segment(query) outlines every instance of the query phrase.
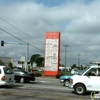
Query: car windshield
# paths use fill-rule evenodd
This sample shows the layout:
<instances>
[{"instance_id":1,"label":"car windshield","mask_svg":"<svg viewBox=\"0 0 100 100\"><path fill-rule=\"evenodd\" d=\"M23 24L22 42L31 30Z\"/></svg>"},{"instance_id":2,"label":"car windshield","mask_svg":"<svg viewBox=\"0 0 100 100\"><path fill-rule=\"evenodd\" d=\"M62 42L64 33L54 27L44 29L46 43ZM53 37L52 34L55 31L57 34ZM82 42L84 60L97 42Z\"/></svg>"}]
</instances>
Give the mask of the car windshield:
<instances>
[{"instance_id":1,"label":"car windshield","mask_svg":"<svg viewBox=\"0 0 100 100\"><path fill-rule=\"evenodd\" d=\"M28 74L28 72L24 70L22 70L20 71L26 74Z\"/></svg>"},{"instance_id":2,"label":"car windshield","mask_svg":"<svg viewBox=\"0 0 100 100\"><path fill-rule=\"evenodd\" d=\"M8 67L4 67L3 69L5 74L13 74L13 71Z\"/></svg>"},{"instance_id":3,"label":"car windshield","mask_svg":"<svg viewBox=\"0 0 100 100\"><path fill-rule=\"evenodd\" d=\"M15 69L13 70L15 74L17 72L22 72L24 74L28 74L28 72L24 70L20 69Z\"/></svg>"}]
</instances>

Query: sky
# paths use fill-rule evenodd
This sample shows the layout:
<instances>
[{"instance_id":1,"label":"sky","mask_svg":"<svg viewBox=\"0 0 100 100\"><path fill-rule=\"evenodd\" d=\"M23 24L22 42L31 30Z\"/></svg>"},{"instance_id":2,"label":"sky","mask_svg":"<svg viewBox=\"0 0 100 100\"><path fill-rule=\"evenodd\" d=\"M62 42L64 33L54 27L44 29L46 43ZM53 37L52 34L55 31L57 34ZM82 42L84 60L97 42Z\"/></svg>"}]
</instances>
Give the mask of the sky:
<instances>
[{"instance_id":1,"label":"sky","mask_svg":"<svg viewBox=\"0 0 100 100\"><path fill-rule=\"evenodd\" d=\"M30 57L34 54L39 54L44 57L45 39L45 33L48 32L53 32L57 31L61 33L60 50L60 57L61 61L60 62L61 64L65 64L65 49L64 45L69 45L67 46L66 57L66 64L67 66L71 66L74 64L78 65L80 60L80 65L83 64L87 65L88 64L92 61L100 61L100 9L100 0L0 0L0 42L1 40L5 41L4 47L0 47L0 56L3 57L10 57L15 61L19 60L21 56L26 56L27 52L27 45L16 45L24 42L30 44L29 49L29 57Z\"/></svg>"}]
</instances>

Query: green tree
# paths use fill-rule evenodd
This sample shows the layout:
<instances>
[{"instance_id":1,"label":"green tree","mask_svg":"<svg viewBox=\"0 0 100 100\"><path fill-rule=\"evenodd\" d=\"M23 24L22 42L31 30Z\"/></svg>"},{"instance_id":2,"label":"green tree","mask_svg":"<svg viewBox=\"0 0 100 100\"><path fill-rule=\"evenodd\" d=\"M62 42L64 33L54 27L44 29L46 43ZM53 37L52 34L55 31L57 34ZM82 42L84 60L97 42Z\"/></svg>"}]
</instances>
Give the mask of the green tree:
<instances>
[{"instance_id":1,"label":"green tree","mask_svg":"<svg viewBox=\"0 0 100 100\"><path fill-rule=\"evenodd\" d=\"M5 65L1 60L0 61L0 65Z\"/></svg>"},{"instance_id":2,"label":"green tree","mask_svg":"<svg viewBox=\"0 0 100 100\"><path fill-rule=\"evenodd\" d=\"M31 65L33 65L33 63L36 63L38 67L43 65L44 57L40 57L42 56L39 54L35 54L31 56L30 61Z\"/></svg>"},{"instance_id":3,"label":"green tree","mask_svg":"<svg viewBox=\"0 0 100 100\"><path fill-rule=\"evenodd\" d=\"M13 66L12 62L9 62L8 65L12 70L13 68Z\"/></svg>"},{"instance_id":4,"label":"green tree","mask_svg":"<svg viewBox=\"0 0 100 100\"><path fill-rule=\"evenodd\" d=\"M36 54L35 54L31 56L30 61L31 65L33 65L33 63L36 63L38 58L42 55Z\"/></svg>"},{"instance_id":5,"label":"green tree","mask_svg":"<svg viewBox=\"0 0 100 100\"><path fill-rule=\"evenodd\" d=\"M36 62L38 67L42 67L44 62L44 57L39 57L38 59L37 57L37 62Z\"/></svg>"},{"instance_id":6,"label":"green tree","mask_svg":"<svg viewBox=\"0 0 100 100\"><path fill-rule=\"evenodd\" d=\"M76 64L72 64L74 65L70 68L72 69L77 67Z\"/></svg>"},{"instance_id":7,"label":"green tree","mask_svg":"<svg viewBox=\"0 0 100 100\"><path fill-rule=\"evenodd\" d=\"M60 64L60 66L65 67L65 65L64 64Z\"/></svg>"}]
</instances>

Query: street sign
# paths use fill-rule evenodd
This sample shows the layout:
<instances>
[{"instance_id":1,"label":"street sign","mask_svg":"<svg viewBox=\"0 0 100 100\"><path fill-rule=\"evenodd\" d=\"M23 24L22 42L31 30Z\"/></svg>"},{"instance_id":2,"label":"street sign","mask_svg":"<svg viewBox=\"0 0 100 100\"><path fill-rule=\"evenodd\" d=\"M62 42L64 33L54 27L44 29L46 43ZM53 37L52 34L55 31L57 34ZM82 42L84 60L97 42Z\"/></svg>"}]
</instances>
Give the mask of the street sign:
<instances>
[{"instance_id":1,"label":"street sign","mask_svg":"<svg viewBox=\"0 0 100 100\"><path fill-rule=\"evenodd\" d=\"M18 45L26 45L26 43L18 43Z\"/></svg>"}]
</instances>

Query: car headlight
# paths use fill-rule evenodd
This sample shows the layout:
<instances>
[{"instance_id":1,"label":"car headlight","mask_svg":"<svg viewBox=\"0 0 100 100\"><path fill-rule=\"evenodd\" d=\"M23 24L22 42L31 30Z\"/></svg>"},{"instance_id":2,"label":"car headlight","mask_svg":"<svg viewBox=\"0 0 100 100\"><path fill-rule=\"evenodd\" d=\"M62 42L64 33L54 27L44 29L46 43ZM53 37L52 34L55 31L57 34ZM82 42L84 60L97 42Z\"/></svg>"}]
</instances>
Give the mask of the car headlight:
<instances>
[{"instance_id":1,"label":"car headlight","mask_svg":"<svg viewBox=\"0 0 100 100\"><path fill-rule=\"evenodd\" d=\"M70 79L70 84L73 84L73 79Z\"/></svg>"}]
</instances>

